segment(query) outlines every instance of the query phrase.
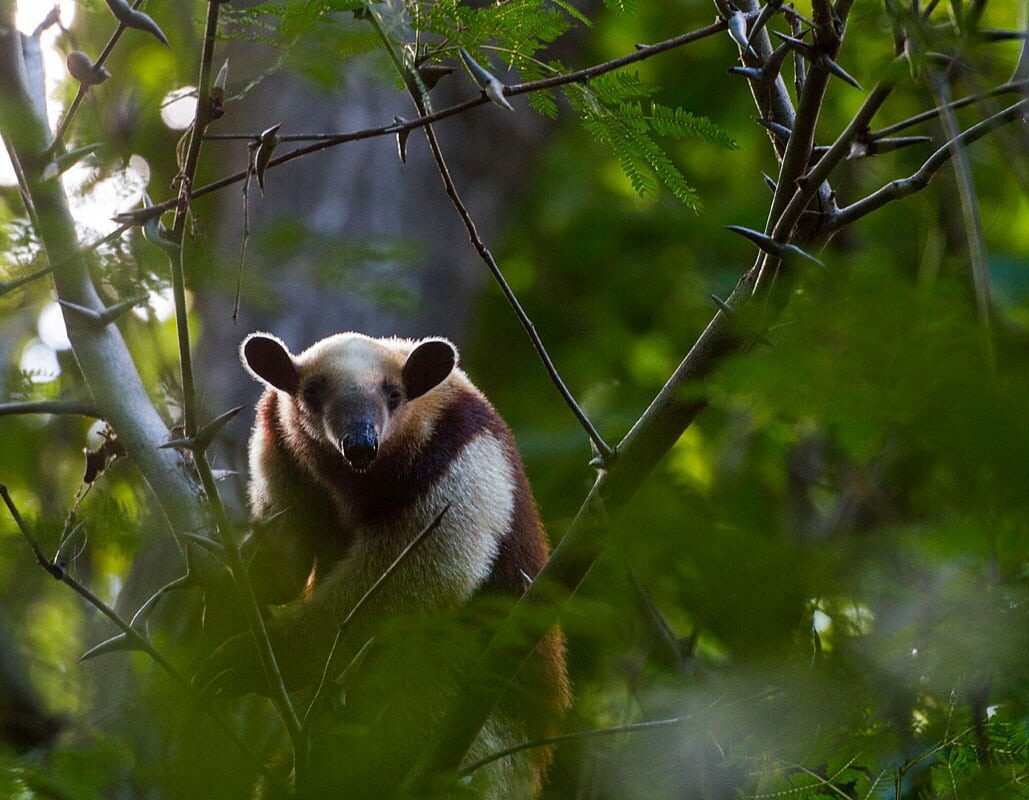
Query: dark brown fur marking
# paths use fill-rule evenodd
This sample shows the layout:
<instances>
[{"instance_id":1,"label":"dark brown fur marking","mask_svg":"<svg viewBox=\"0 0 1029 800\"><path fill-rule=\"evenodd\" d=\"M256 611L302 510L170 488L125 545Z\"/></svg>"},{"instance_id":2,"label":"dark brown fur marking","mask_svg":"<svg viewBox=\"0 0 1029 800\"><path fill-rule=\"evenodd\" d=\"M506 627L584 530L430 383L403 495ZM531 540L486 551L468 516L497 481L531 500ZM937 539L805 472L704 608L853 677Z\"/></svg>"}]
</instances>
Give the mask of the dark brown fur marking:
<instances>
[{"instance_id":1,"label":"dark brown fur marking","mask_svg":"<svg viewBox=\"0 0 1029 800\"><path fill-rule=\"evenodd\" d=\"M366 472L354 471L330 445L305 434L302 440L303 458L313 465L316 476L344 498L348 509L360 523L381 522L406 510L428 492L442 477L466 444L481 432L499 433L500 427L507 427L488 403L470 392L461 392L441 413L428 442L415 453L398 448L381 453Z\"/></svg>"}]
</instances>

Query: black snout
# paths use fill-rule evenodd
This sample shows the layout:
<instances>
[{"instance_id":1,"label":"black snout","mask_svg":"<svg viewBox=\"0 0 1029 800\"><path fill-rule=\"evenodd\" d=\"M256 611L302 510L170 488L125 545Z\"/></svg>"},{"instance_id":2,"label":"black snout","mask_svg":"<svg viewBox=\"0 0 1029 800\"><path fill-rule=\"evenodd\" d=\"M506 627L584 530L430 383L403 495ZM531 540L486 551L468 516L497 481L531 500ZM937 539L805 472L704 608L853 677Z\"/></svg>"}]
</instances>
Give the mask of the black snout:
<instances>
[{"instance_id":1,"label":"black snout","mask_svg":"<svg viewBox=\"0 0 1029 800\"><path fill-rule=\"evenodd\" d=\"M377 454L378 446L378 440L374 426L368 423L361 423L347 429L339 442L345 459L357 470L363 470L369 467Z\"/></svg>"}]
</instances>

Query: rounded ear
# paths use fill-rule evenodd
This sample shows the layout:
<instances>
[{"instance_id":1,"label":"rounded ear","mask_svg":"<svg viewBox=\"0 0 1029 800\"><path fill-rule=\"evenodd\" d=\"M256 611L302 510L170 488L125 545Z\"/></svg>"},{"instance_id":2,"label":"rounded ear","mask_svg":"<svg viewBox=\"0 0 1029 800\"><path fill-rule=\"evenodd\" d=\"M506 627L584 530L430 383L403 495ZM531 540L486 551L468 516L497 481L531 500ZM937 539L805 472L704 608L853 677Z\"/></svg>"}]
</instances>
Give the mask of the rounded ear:
<instances>
[{"instance_id":1,"label":"rounded ear","mask_svg":"<svg viewBox=\"0 0 1029 800\"><path fill-rule=\"evenodd\" d=\"M265 334L254 333L245 339L240 350L241 360L254 377L274 387L292 395L299 389L299 376L291 354L282 342L278 338Z\"/></svg>"},{"instance_id":2,"label":"rounded ear","mask_svg":"<svg viewBox=\"0 0 1029 800\"><path fill-rule=\"evenodd\" d=\"M457 353L453 345L444 340L429 340L417 346L409 355L402 370L402 378L405 394L408 400L421 396L439 384L449 376L457 361Z\"/></svg>"}]
</instances>

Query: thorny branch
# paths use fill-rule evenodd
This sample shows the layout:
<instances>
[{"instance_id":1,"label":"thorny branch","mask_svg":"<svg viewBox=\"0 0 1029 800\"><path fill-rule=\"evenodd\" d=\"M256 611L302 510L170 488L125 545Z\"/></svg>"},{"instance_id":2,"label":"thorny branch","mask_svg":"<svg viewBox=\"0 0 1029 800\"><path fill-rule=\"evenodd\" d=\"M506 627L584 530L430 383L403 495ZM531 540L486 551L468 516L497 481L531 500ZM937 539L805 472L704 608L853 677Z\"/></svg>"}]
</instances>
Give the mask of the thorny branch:
<instances>
[{"instance_id":1,"label":"thorny branch","mask_svg":"<svg viewBox=\"0 0 1029 800\"><path fill-rule=\"evenodd\" d=\"M45 177L55 162L50 150L51 136L45 117L45 92L42 57L37 38L20 36L14 23L12 4L4 4L0 28L0 99L5 107L0 117L0 132L22 168L19 188L35 210L36 234L48 258L58 299L101 315L106 310L92 283L84 254L124 231L123 227L85 248L80 246L62 182ZM102 326L65 306L66 327L79 365L99 411L117 432L119 440L137 465L157 499L174 536L203 526L203 510L197 487L174 454L157 448L168 436L168 428L151 402L119 329L113 325Z\"/></svg>"},{"instance_id":2,"label":"thorny branch","mask_svg":"<svg viewBox=\"0 0 1029 800\"><path fill-rule=\"evenodd\" d=\"M962 132L959 136L943 145L929 157L917 171L908 177L892 181L870 195L840 209L834 215L831 221L831 230L835 232L891 202L900 199L923 189L952 155L954 146L966 147L1001 126L1023 119L1029 111L1029 100L1021 100Z\"/></svg>"},{"instance_id":3,"label":"thorny branch","mask_svg":"<svg viewBox=\"0 0 1029 800\"><path fill-rule=\"evenodd\" d=\"M602 462L606 463L616 454L603 438L564 382L534 325L507 281L494 255L485 243L459 194L432 125L426 125L423 129L446 192L458 214L477 253L492 275L529 338L538 356L559 393L587 434ZM389 52L401 79L405 84L421 117L425 117L428 109L420 87L412 81L410 71L400 58L373 10L369 10L369 18L384 46Z\"/></svg>"},{"instance_id":4,"label":"thorny branch","mask_svg":"<svg viewBox=\"0 0 1029 800\"><path fill-rule=\"evenodd\" d=\"M185 293L185 261L186 244L184 235L189 214L191 186L197 170L204 132L209 118L211 75L220 4L219 0L209 0L198 85L198 99L194 120L190 130L187 152L178 177L179 193L174 224L169 239L178 245L178 252L169 251L179 351L183 397L183 419L186 436L194 435L197 427L196 392L192 364Z\"/></svg>"},{"instance_id":5,"label":"thorny branch","mask_svg":"<svg viewBox=\"0 0 1029 800\"><path fill-rule=\"evenodd\" d=\"M315 140L313 144L288 152L269 161L268 168L284 164L308 154L346 143L384 136L392 136L404 131L411 131L467 111L490 102L484 93L427 115L410 120L338 134L296 135L305 141ZM725 30L725 21L720 19L708 26L643 48L625 56L577 71L534 81L506 86L503 93L507 97L512 97L562 85L580 82L646 59L658 54L717 34ZM181 206L183 200L176 198L136 211L119 215L118 220L140 223ZM248 170L243 170L192 190L190 194L191 198L198 198L240 182L246 178ZM257 134L235 134L233 138L251 140L259 138ZM296 140L285 134L278 137L280 141Z\"/></svg>"}]
</instances>

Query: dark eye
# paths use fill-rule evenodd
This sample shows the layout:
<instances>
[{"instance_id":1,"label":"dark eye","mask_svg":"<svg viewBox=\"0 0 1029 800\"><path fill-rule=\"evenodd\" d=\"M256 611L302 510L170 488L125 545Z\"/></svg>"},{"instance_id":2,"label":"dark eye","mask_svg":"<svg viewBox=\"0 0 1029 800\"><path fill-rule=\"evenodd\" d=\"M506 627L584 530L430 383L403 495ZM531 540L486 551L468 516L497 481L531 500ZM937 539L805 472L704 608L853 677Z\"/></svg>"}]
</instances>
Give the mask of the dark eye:
<instances>
[{"instance_id":1,"label":"dark eye","mask_svg":"<svg viewBox=\"0 0 1029 800\"><path fill-rule=\"evenodd\" d=\"M402 395L400 389L395 385L388 383L383 383L383 390L386 395L388 409L391 411L395 410L400 404L402 400Z\"/></svg>"},{"instance_id":2,"label":"dark eye","mask_svg":"<svg viewBox=\"0 0 1029 800\"><path fill-rule=\"evenodd\" d=\"M315 378L308 381L304 386L302 392L303 401L312 411L316 412L320 410L322 405L322 398L324 393L325 385L324 381L319 378Z\"/></svg>"}]
</instances>

